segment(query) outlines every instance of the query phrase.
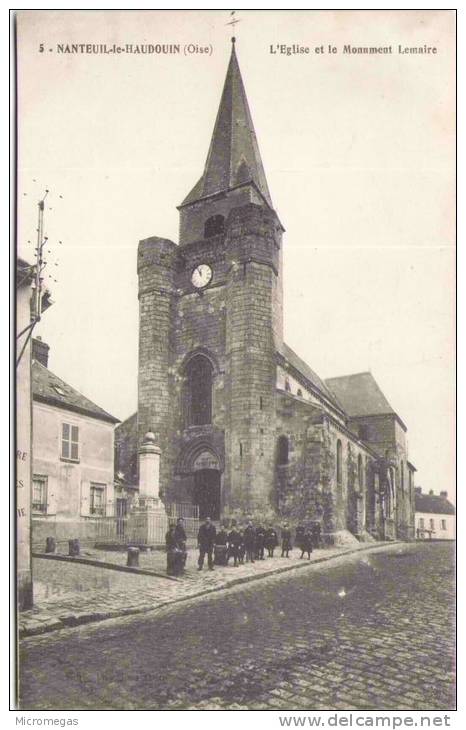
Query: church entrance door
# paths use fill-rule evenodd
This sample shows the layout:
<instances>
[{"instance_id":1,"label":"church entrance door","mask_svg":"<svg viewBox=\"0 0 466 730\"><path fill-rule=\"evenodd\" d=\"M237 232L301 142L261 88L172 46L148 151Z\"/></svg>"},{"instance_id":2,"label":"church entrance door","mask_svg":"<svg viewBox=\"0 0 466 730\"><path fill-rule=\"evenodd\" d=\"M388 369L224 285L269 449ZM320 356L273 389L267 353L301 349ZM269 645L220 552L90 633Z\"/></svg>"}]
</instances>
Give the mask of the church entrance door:
<instances>
[{"instance_id":1,"label":"church entrance door","mask_svg":"<svg viewBox=\"0 0 466 730\"><path fill-rule=\"evenodd\" d=\"M199 506L199 518L203 519L208 516L215 520L220 520L220 471L213 469L205 469L194 472L194 483L193 502Z\"/></svg>"}]
</instances>

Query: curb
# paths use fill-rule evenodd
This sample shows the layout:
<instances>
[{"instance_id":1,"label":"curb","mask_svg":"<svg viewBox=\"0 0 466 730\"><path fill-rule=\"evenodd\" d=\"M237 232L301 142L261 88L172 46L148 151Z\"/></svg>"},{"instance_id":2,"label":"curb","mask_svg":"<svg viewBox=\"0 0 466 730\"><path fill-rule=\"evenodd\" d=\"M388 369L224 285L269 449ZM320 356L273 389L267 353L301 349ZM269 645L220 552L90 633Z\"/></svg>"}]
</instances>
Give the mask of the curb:
<instances>
[{"instance_id":1,"label":"curb","mask_svg":"<svg viewBox=\"0 0 466 730\"><path fill-rule=\"evenodd\" d=\"M43 553L33 552L32 557L36 558L60 561L83 564L93 567L104 568L124 572L146 575L163 578L172 581L179 582L179 578L145 568L134 567L90 559L82 557L67 556L54 553Z\"/></svg>"},{"instance_id":2,"label":"curb","mask_svg":"<svg viewBox=\"0 0 466 730\"><path fill-rule=\"evenodd\" d=\"M268 572L228 580L222 585L204 589L189 595L162 602L155 606L118 609L113 611L89 613L84 612L51 619L49 623L43 623L38 617L37 626L20 628L18 632L18 638L22 639L62 629L115 618L152 612L168 606L180 603L237 586L294 570L308 568L320 563L327 562L334 559L364 551L385 548L389 545L404 544L412 544L399 540L388 542L369 544L359 547L352 548L333 555L324 555L314 560L278 568ZM48 558L90 564L84 559L52 556ZM131 568L127 571L127 566L115 566L115 564L105 564L94 561L99 567L124 568L126 572L136 572ZM145 574L160 576L146 569ZM35 554L34 557L44 557L44 554ZM139 569L140 573L145 569Z\"/></svg>"}]
</instances>

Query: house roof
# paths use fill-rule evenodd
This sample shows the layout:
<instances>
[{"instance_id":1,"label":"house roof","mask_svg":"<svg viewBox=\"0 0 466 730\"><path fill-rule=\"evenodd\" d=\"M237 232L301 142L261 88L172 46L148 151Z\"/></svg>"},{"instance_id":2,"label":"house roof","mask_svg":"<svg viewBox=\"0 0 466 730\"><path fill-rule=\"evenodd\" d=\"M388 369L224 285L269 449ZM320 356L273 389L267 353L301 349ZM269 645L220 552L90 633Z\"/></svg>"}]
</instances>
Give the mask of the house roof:
<instances>
[{"instance_id":1,"label":"house roof","mask_svg":"<svg viewBox=\"0 0 466 730\"><path fill-rule=\"evenodd\" d=\"M423 513L455 515L455 508L446 497L438 495L434 495L419 493L415 493L415 511Z\"/></svg>"},{"instance_id":2,"label":"house roof","mask_svg":"<svg viewBox=\"0 0 466 730\"><path fill-rule=\"evenodd\" d=\"M112 423L118 423L120 420L112 416L62 380L48 369L36 360L32 361L32 388L34 400L47 403L65 410L69 410L91 416L97 419L103 420Z\"/></svg>"},{"instance_id":3,"label":"house roof","mask_svg":"<svg viewBox=\"0 0 466 730\"><path fill-rule=\"evenodd\" d=\"M343 409L336 399L334 395L323 380L313 371L307 363L303 360L285 343L283 343L280 353L291 366L303 375L305 379L309 381L312 385L322 393L322 395L341 411Z\"/></svg>"},{"instance_id":4,"label":"house roof","mask_svg":"<svg viewBox=\"0 0 466 730\"><path fill-rule=\"evenodd\" d=\"M30 263L19 257L17 257L16 262L16 270L17 286L29 284L35 275L35 265Z\"/></svg>"},{"instance_id":5,"label":"house roof","mask_svg":"<svg viewBox=\"0 0 466 730\"><path fill-rule=\"evenodd\" d=\"M183 206L205 197L248 183L254 183L268 204L273 207L260 154L256 136L235 51L234 38L233 40L230 60L203 175L182 203Z\"/></svg>"},{"instance_id":6,"label":"house roof","mask_svg":"<svg viewBox=\"0 0 466 730\"><path fill-rule=\"evenodd\" d=\"M349 375L331 378L327 378L325 382L337 399L347 414L351 417L375 415L397 414L384 395L370 371Z\"/></svg>"}]
</instances>

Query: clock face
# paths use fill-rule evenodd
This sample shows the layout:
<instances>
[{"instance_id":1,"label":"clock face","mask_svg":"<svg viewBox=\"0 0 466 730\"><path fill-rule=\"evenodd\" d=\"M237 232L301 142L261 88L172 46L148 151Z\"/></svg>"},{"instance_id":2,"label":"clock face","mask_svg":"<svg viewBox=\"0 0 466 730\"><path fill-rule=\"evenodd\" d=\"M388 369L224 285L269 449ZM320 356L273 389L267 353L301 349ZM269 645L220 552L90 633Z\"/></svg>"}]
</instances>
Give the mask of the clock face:
<instances>
[{"instance_id":1,"label":"clock face","mask_svg":"<svg viewBox=\"0 0 466 730\"><path fill-rule=\"evenodd\" d=\"M192 273L191 278L192 283L194 287L198 288L202 288L208 285L212 278L213 273L211 268L208 264L202 263L195 268Z\"/></svg>"}]
</instances>

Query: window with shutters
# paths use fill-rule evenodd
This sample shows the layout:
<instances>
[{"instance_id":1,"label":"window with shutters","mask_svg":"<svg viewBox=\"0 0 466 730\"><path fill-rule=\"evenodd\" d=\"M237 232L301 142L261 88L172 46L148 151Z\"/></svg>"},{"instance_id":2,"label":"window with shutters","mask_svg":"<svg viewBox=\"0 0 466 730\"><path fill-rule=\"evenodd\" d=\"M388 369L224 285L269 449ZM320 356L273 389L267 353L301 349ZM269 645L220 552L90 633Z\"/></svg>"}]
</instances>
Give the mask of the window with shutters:
<instances>
[{"instance_id":1,"label":"window with shutters","mask_svg":"<svg viewBox=\"0 0 466 730\"><path fill-rule=\"evenodd\" d=\"M32 511L44 514L47 513L47 476L33 475L32 500Z\"/></svg>"},{"instance_id":2,"label":"window with shutters","mask_svg":"<svg viewBox=\"0 0 466 730\"><path fill-rule=\"evenodd\" d=\"M66 460L79 461L79 427L68 423L62 423L61 446L61 458Z\"/></svg>"},{"instance_id":3,"label":"window with shutters","mask_svg":"<svg viewBox=\"0 0 466 730\"><path fill-rule=\"evenodd\" d=\"M106 485L102 484L90 483L90 490L89 513L92 515L105 516L105 501Z\"/></svg>"}]
</instances>

